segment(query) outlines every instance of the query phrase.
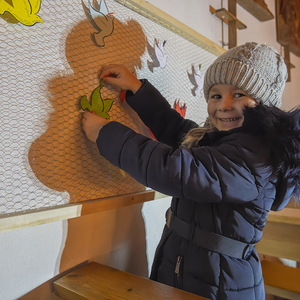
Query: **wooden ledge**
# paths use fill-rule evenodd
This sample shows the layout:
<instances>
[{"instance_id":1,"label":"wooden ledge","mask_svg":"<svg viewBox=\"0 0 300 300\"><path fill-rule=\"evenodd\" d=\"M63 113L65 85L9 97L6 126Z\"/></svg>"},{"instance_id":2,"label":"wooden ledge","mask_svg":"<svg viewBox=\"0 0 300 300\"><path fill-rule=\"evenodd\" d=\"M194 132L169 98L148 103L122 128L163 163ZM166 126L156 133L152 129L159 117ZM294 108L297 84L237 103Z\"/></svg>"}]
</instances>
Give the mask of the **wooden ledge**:
<instances>
[{"instance_id":1,"label":"wooden ledge","mask_svg":"<svg viewBox=\"0 0 300 300\"><path fill-rule=\"evenodd\" d=\"M151 190L144 192L126 195L112 197L87 201L55 207L43 209L39 209L28 212L21 212L16 214L0 217L0 232L4 232L44 224L73 218L118 208L153 200L156 198L163 197L163 195L159 195L155 198L155 192Z\"/></svg>"},{"instance_id":2,"label":"wooden ledge","mask_svg":"<svg viewBox=\"0 0 300 300\"><path fill-rule=\"evenodd\" d=\"M264 0L237 0L237 3L243 7L246 10L260 21L264 22L269 20L274 19L274 16L268 8L266 4L265 5Z\"/></svg>"},{"instance_id":3,"label":"wooden ledge","mask_svg":"<svg viewBox=\"0 0 300 300\"><path fill-rule=\"evenodd\" d=\"M289 299L300 299L300 288L299 284L300 280L300 268L295 268L284 265L279 263L264 260L261 262L262 266L263 275L266 291L266 292L271 294Z\"/></svg>"},{"instance_id":4,"label":"wooden ledge","mask_svg":"<svg viewBox=\"0 0 300 300\"><path fill-rule=\"evenodd\" d=\"M237 29L241 30L247 28L247 26L239 20L232 14L227 10L225 8L217 9L217 10L211 6L210 7L210 12L223 22L228 25L228 22L232 21L236 21L237 23Z\"/></svg>"},{"instance_id":5,"label":"wooden ledge","mask_svg":"<svg viewBox=\"0 0 300 300\"><path fill-rule=\"evenodd\" d=\"M267 221L268 222L272 222L283 223L287 224L300 225L300 209L298 208L293 208L287 207L279 211L270 211L269 214Z\"/></svg>"},{"instance_id":6,"label":"wooden ledge","mask_svg":"<svg viewBox=\"0 0 300 300\"><path fill-rule=\"evenodd\" d=\"M85 299L94 300L108 299L113 300L118 300L122 299L127 300L175 300L209 300L207 299L157 282L116 269L93 262L92 262L87 265L79 268L62 277L54 282L54 288L56 295L66 300L81 300Z\"/></svg>"}]
</instances>

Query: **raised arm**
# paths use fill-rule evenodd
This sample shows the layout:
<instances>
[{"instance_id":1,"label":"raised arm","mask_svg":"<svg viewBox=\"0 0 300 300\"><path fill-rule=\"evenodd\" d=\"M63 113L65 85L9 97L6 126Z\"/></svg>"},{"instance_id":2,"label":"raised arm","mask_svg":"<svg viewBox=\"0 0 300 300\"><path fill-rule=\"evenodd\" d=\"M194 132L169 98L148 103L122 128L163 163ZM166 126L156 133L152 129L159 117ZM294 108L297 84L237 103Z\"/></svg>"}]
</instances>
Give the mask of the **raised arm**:
<instances>
[{"instance_id":1,"label":"raised arm","mask_svg":"<svg viewBox=\"0 0 300 300\"><path fill-rule=\"evenodd\" d=\"M104 80L106 83L110 84L119 90L127 90L126 96L126 100L131 107L136 111L146 126L150 128L156 139L173 147L178 147L181 143L182 137L191 129L197 127L197 124L189 120L186 120L179 115L169 104L156 88L151 85L147 80L138 80L126 67L118 65L109 65L103 69L100 78Z\"/></svg>"},{"instance_id":2,"label":"raised arm","mask_svg":"<svg viewBox=\"0 0 300 300\"><path fill-rule=\"evenodd\" d=\"M144 79L142 81L142 85L138 91L134 94L130 92L126 92L126 102L135 110L147 127L148 126L158 141L160 141L174 148L176 148L180 146L183 137L189 130L198 126L195 122L183 118L177 111L173 109L165 98L161 94L151 83Z\"/></svg>"},{"instance_id":3,"label":"raised arm","mask_svg":"<svg viewBox=\"0 0 300 300\"><path fill-rule=\"evenodd\" d=\"M233 140L216 147L204 147L188 149L178 149L174 151L171 147L143 136L116 122L112 122L101 129L97 142L100 153L112 163L126 172L139 182L160 192L169 195L201 202L233 202L237 203L251 201L257 197L258 193L256 182L260 179L259 172L267 172L268 168L261 159L261 153L257 154L249 149L234 144ZM253 164L259 166L259 170L248 166ZM247 145L251 137L246 136L245 140ZM109 144L101 141L109 139ZM250 141L250 145L255 143Z\"/></svg>"}]
</instances>

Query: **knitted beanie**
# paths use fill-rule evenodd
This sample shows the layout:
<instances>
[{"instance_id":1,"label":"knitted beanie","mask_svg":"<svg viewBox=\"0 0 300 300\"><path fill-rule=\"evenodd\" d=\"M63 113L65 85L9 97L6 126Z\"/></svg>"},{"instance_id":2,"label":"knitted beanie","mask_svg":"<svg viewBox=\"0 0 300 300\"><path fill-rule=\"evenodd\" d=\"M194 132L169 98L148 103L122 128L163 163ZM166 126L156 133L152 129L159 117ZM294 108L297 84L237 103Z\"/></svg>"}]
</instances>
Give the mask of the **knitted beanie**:
<instances>
[{"instance_id":1,"label":"knitted beanie","mask_svg":"<svg viewBox=\"0 0 300 300\"><path fill-rule=\"evenodd\" d=\"M232 48L217 58L208 69L205 74L203 91L207 102L209 98L209 91L212 86L216 84L227 84L236 86L244 91L258 102L262 101L264 104L269 105L281 106L281 98L287 77L287 69L283 59L273 47L252 42L236 47Z\"/></svg>"}]
</instances>

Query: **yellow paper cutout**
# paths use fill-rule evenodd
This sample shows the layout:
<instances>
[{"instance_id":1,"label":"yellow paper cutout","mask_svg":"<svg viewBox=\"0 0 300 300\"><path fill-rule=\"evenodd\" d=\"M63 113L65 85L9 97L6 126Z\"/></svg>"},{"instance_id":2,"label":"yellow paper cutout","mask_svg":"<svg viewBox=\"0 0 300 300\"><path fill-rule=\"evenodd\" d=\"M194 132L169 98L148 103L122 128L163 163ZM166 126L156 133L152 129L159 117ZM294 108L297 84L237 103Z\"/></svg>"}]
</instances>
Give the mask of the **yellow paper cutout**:
<instances>
[{"instance_id":1,"label":"yellow paper cutout","mask_svg":"<svg viewBox=\"0 0 300 300\"><path fill-rule=\"evenodd\" d=\"M12 23L13 18L14 19L19 22L27 26L31 26L39 22L39 23L43 23L41 18L37 15L35 14L39 11L41 3L41 0L11 0L10 3L4 0L0 0L0 15L4 15L5 13L5 19ZM10 14L11 18L8 17L8 14Z\"/></svg>"}]
</instances>

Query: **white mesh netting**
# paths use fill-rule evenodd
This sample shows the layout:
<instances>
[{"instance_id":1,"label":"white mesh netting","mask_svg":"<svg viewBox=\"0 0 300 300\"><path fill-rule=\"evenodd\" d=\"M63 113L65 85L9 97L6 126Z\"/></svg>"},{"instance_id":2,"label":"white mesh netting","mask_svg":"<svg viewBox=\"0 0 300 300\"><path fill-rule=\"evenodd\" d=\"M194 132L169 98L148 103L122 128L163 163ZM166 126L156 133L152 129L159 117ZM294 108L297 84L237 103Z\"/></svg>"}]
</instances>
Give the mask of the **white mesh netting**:
<instances>
[{"instance_id":1,"label":"white mesh netting","mask_svg":"<svg viewBox=\"0 0 300 300\"><path fill-rule=\"evenodd\" d=\"M104 38L105 46L101 47L95 44L93 34L97 31L85 11L88 1L84 5L80 0L42 1L38 14L43 22L30 26L9 22L4 18L0 18L0 58L1 68L0 75L1 99L0 120L1 124L0 151L0 171L1 177L0 214L4 215L41 208L143 191L144 187L112 165L99 155L96 146L87 140L81 128L81 112L79 104L81 98L85 95L90 99L92 92L100 85L99 76L102 66L113 63L122 64L136 71L138 78L146 78L155 85L172 105L176 99L187 105L186 117L194 120L199 123L206 119L206 104L202 94L192 93L194 87L189 78L188 73L192 74L192 65L197 69L200 63L202 75L216 56L156 23L112 0L105 0L109 11L114 13L114 29L111 35ZM144 134L149 132L128 105L119 101L119 93L108 87L102 87L101 94L103 99L111 98L115 100L109 113L111 120L116 120ZM167 55L167 63L164 68L154 67L152 72L148 66L148 61L152 61L147 48L148 43L153 47L155 39L165 41L164 50Z\"/></svg>"}]
</instances>

